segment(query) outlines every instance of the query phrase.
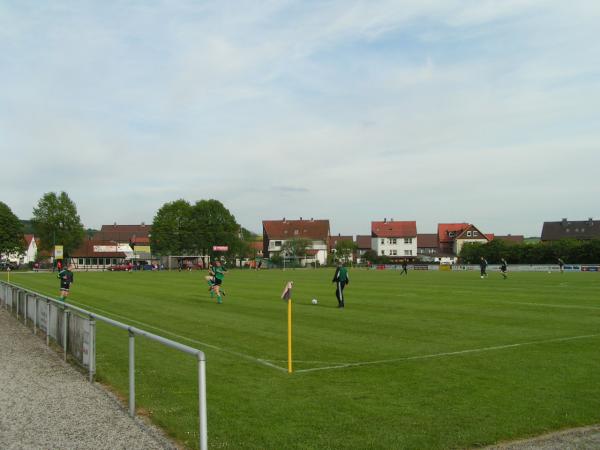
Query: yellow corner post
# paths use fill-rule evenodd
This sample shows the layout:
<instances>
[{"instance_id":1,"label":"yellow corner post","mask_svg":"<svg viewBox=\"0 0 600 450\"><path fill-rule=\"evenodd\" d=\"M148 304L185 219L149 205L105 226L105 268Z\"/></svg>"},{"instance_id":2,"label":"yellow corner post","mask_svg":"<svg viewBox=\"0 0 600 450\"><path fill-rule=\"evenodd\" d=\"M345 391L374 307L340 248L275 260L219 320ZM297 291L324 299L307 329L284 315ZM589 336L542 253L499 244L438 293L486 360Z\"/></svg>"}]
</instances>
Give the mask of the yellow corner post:
<instances>
[{"instance_id":1,"label":"yellow corner post","mask_svg":"<svg viewBox=\"0 0 600 450\"><path fill-rule=\"evenodd\" d=\"M293 370L292 365L292 300L291 297L288 301L288 373L292 373Z\"/></svg>"}]
</instances>

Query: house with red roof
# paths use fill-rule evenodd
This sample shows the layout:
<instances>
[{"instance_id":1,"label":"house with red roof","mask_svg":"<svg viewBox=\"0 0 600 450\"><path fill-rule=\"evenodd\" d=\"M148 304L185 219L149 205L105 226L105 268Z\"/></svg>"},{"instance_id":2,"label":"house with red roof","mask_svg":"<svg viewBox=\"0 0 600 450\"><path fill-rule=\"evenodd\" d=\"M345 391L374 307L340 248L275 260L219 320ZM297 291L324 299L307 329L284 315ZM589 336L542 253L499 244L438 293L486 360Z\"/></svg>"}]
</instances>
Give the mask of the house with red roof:
<instances>
[{"instance_id":1,"label":"house with red roof","mask_svg":"<svg viewBox=\"0 0 600 450\"><path fill-rule=\"evenodd\" d=\"M5 255L7 260L14 264L21 265L36 261L38 250L38 242L33 234L26 234L23 236L24 244L24 252L20 253L14 253Z\"/></svg>"},{"instance_id":2,"label":"house with red roof","mask_svg":"<svg viewBox=\"0 0 600 450\"><path fill-rule=\"evenodd\" d=\"M484 234L474 225L466 223L439 223L438 228L439 254L447 256L458 256L465 243L487 243L492 239Z\"/></svg>"},{"instance_id":3,"label":"house with red roof","mask_svg":"<svg viewBox=\"0 0 600 450\"><path fill-rule=\"evenodd\" d=\"M263 220L263 254L266 258L270 258L276 255L284 256L290 256L285 254L285 246L286 242L294 239L306 239L311 242L306 255L306 257L299 263L303 265L315 262L322 264L326 263L329 249L330 235L330 229L329 220L304 219L294 220L288 220L284 217L283 220Z\"/></svg>"},{"instance_id":4,"label":"house with red roof","mask_svg":"<svg viewBox=\"0 0 600 450\"><path fill-rule=\"evenodd\" d=\"M419 233L417 236L417 254L419 258L425 261L434 261L436 256L438 255L438 235L435 233Z\"/></svg>"},{"instance_id":5,"label":"house with red roof","mask_svg":"<svg viewBox=\"0 0 600 450\"><path fill-rule=\"evenodd\" d=\"M371 247L379 256L387 256L393 259L401 260L402 259L412 259L416 257L417 253L417 230L416 221L397 221L384 219L383 221L375 221L371 222Z\"/></svg>"},{"instance_id":6,"label":"house with red roof","mask_svg":"<svg viewBox=\"0 0 600 450\"><path fill-rule=\"evenodd\" d=\"M371 239L372 239L370 235L356 235L356 243L357 247L356 254L356 262L360 264L362 261L366 252L371 250Z\"/></svg>"}]
</instances>

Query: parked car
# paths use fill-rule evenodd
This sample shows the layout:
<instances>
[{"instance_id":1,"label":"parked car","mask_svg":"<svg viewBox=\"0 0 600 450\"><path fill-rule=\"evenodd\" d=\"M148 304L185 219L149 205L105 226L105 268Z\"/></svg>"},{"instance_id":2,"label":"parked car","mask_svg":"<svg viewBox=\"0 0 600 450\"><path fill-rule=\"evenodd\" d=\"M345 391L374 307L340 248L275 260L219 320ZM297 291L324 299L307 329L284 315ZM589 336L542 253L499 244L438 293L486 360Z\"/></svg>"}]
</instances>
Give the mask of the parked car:
<instances>
[{"instance_id":1,"label":"parked car","mask_svg":"<svg viewBox=\"0 0 600 450\"><path fill-rule=\"evenodd\" d=\"M2 271L6 271L9 267L11 271L14 270L18 269L18 265L15 263L8 261L3 261L1 262L0 263L0 270Z\"/></svg>"},{"instance_id":2,"label":"parked car","mask_svg":"<svg viewBox=\"0 0 600 450\"><path fill-rule=\"evenodd\" d=\"M127 271L131 270L131 266L128 264L118 264L116 265L112 265L107 268L107 270L112 271Z\"/></svg>"}]
</instances>

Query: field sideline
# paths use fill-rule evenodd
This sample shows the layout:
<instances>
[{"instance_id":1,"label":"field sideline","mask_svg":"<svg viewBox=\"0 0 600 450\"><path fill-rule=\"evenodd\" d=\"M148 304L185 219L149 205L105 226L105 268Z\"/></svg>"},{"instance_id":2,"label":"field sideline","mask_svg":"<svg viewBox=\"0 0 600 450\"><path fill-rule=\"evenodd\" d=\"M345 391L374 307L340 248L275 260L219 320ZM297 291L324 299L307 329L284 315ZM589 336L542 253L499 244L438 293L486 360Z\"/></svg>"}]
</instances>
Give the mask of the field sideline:
<instances>
[{"instance_id":1,"label":"field sideline","mask_svg":"<svg viewBox=\"0 0 600 450\"><path fill-rule=\"evenodd\" d=\"M600 422L600 275L593 273L510 273L507 281L495 272L482 281L476 273L411 272L403 278L395 271L350 270L351 282L346 291L346 309L337 309L331 269L312 270L229 271L225 277L223 306L209 298L203 272L76 273L71 302L99 313L198 348L207 354L209 448L318 449L464 448L535 435L554 430ZM194 359L138 338L136 352L138 406L174 437L192 448L197 445L197 391ZM127 333L98 325L98 378L127 397ZM286 374L286 305L278 298L287 280L294 280L294 375ZM57 297L58 280L50 273L12 273L11 282ZM313 297L320 301L316 306L309 303Z\"/></svg>"}]
</instances>

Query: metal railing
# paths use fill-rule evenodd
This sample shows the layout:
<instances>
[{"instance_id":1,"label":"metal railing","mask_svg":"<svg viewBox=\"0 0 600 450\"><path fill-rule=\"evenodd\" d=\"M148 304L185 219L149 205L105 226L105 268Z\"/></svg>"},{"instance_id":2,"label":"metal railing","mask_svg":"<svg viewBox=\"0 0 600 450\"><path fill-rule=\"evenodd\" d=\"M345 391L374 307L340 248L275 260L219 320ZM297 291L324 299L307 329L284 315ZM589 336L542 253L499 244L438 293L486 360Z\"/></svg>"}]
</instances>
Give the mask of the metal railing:
<instances>
[{"instance_id":1,"label":"metal railing","mask_svg":"<svg viewBox=\"0 0 600 450\"><path fill-rule=\"evenodd\" d=\"M28 296L33 296L35 308L33 316L33 333L36 334L39 324L38 318L39 302L46 302L46 345L50 343L50 331L49 321L51 304L63 312L62 323L62 344L64 351L64 358L67 359L67 350L69 325L69 314L76 314L89 319L89 381L93 382L96 369L95 359L96 353L96 331L95 327L96 321L100 321L120 329L128 331L129 338L129 413L131 417L135 417L135 336L142 336L182 352L195 356L198 363L199 411L199 445L201 450L207 450L207 417L206 394L206 360L204 352L186 345L165 338L72 305L35 292L11 283L0 281L0 305L8 309L9 303L12 312L16 309L17 320L19 320L19 311L24 309L24 322L27 326L29 300ZM22 296L24 300L24 307L20 305Z\"/></svg>"}]
</instances>

